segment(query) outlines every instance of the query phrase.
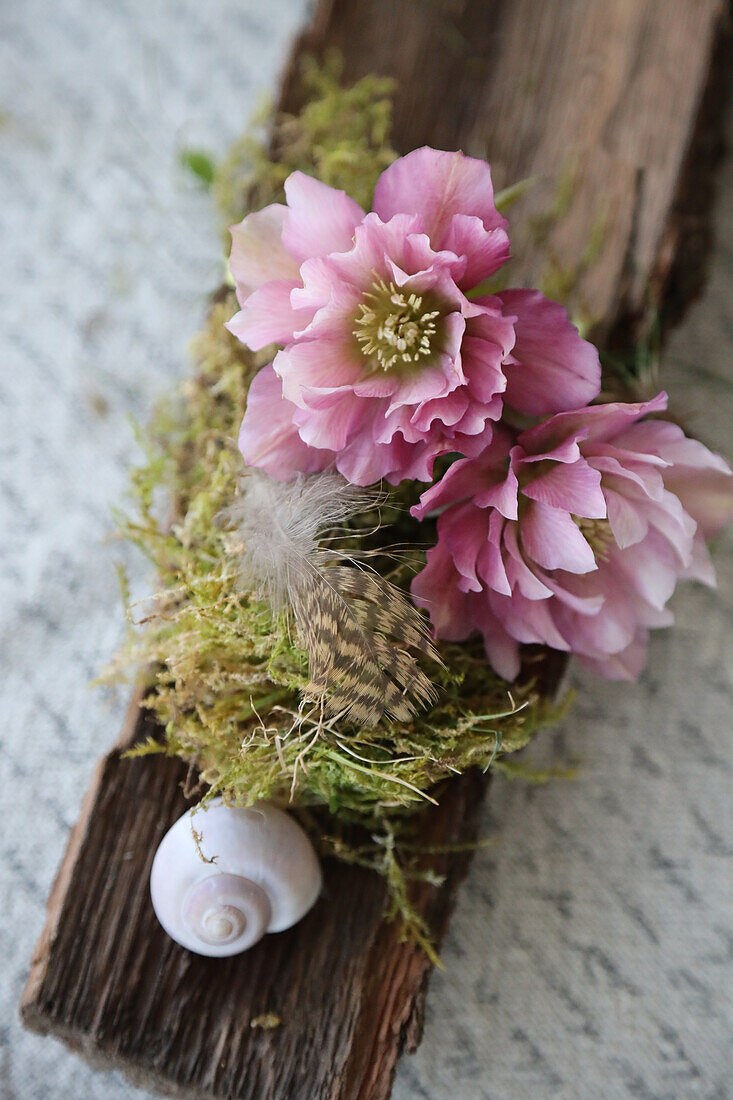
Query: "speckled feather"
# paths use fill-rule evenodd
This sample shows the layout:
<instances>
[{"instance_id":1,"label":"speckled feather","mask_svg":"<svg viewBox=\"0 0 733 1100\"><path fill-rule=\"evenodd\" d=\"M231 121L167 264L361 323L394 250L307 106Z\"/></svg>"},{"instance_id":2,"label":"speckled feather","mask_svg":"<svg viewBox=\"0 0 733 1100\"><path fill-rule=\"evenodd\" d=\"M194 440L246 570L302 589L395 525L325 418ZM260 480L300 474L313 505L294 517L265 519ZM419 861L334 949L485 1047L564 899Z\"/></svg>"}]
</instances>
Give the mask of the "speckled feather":
<instances>
[{"instance_id":1,"label":"speckled feather","mask_svg":"<svg viewBox=\"0 0 733 1100\"><path fill-rule=\"evenodd\" d=\"M405 722L435 699L435 687L418 662L418 654L439 660L422 615L390 581L357 563L346 564L344 555L324 542L330 532L361 511L374 506L375 498L355 489L334 472L279 482L260 471L249 471L241 483L239 498L225 516L237 529L231 547L239 559L243 582L279 611L287 606L292 614L298 641L308 655L310 683L306 694L323 701L326 711L363 726L372 726L384 717Z\"/></svg>"}]
</instances>

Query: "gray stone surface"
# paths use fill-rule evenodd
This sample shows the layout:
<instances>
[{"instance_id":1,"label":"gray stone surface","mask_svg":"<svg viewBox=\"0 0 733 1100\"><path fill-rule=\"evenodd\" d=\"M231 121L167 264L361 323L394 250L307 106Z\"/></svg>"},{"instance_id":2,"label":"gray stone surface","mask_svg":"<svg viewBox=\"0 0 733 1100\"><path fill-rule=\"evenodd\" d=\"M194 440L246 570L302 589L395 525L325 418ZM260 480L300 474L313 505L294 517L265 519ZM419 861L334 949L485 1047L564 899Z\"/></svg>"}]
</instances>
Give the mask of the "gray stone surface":
<instances>
[{"instance_id":1,"label":"gray stone surface","mask_svg":"<svg viewBox=\"0 0 733 1100\"><path fill-rule=\"evenodd\" d=\"M94 1073L59 1045L21 1032L16 1008L51 882L95 760L119 730L125 699L87 691L88 683L120 639L122 625L112 562L127 559L143 591L145 570L119 547L102 544L135 450L127 422L181 374L185 345L202 318L206 294L220 276L218 242L208 200L176 165L180 147L199 144L221 152L273 81L290 37L306 12L304 0L177 1L6 0L0 7L0 305L2 320L0 383L0 656L4 686L0 781L5 798L0 850L0 1096L5 1100L143 1097L116 1075ZM640 685L617 687L574 672L579 700L562 729L539 740L530 752L534 761L581 761L579 779L536 788L497 780L492 789L485 828L497 843L476 857L444 951L445 971L433 977L424 1044L399 1071L394 1100L523 1100L531 1098L724 1098L733 1095L733 817L731 791L733 540L728 534L717 548L720 591L688 586L675 597L678 626L653 640L649 668ZM664 356L663 381L700 436L720 448L733 449L733 160L725 166L711 283Z\"/></svg>"}]
</instances>

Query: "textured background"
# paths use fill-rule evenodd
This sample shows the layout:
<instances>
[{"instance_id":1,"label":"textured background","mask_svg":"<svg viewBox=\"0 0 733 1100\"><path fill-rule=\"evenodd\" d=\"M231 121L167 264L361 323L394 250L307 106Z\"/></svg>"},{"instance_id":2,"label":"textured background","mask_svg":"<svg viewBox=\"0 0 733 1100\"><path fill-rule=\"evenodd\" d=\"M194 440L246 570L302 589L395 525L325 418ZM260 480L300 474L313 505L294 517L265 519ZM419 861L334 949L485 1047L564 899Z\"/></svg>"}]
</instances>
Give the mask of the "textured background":
<instances>
[{"instance_id":1,"label":"textured background","mask_svg":"<svg viewBox=\"0 0 733 1100\"><path fill-rule=\"evenodd\" d=\"M135 451L127 417L142 417L152 398L182 374L186 343L202 319L206 296L221 275L219 245L208 200L176 164L180 146L203 145L222 152L274 80L290 37L306 14L305 0L114 0L3 0L0 9L0 306L3 327L0 364L0 664L4 689L0 781L5 797L0 849L0 1096L5 1100L143 1097L117 1076L92 1072L59 1045L21 1032L16 1010L50 885L95 760L116 737L126 700L86 689L122 634L113 562L125 553L103 541ZM733 538L718 546L719 594L691 586L676 596L677 629L654 638L648 672L639 686L613 687L573 674L581 695L564 729L542 738L531 752L535 761L582 761L579 779L537 788L497 780L492 789L485 826L498 843L475 859L444 953L446 971L433 977L425 1042L400 1068L394 1100L523 1100L527 1098L723 1098L733 1096L733 822L730 755L733 687ZM733 161L726 163L716 221L719 237L708 290L667 349L662 380L705 441L733 450Z\"/></svg>"}]
</instances>

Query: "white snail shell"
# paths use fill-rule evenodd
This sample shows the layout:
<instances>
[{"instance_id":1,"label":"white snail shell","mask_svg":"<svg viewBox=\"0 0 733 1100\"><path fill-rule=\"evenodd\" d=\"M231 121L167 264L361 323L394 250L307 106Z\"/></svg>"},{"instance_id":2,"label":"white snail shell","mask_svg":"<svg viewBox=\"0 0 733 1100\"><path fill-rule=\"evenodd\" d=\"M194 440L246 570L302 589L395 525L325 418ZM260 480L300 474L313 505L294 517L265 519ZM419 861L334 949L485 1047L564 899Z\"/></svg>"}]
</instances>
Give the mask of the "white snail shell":
<instances>
[{"instance_id":1,"label":"white snail shell","mask_svg":"<svg viewBox=\"0 0 733 1100\"><path fill-rule=\"evenodd\" d=\"M205 808L189 811L176 821L163 838L153 860L150 879L151 898L157 918L169 936L184 947L201 955L219 957L233 955L248 949L268 932L279 932L298 922L316 901L322 885L320 865L310 840L292 817L268 803L259 801L249 808L227 807L220 798L214 800ZM198 847L192 829L199 839Z\"/></svg>"}]
</instances>

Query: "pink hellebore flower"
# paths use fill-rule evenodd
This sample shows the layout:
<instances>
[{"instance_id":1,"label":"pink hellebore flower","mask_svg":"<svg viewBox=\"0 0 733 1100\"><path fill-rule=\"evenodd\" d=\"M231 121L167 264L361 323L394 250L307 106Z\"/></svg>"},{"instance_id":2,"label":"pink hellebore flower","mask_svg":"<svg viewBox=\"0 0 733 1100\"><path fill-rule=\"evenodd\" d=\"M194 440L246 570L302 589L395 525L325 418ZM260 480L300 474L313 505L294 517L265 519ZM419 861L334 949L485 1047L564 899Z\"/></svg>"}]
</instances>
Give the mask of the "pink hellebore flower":
<instances>
[{"instance_id":1,"label":"pink hellebore flower","mask_svg":"<svg viewBox=\"0 0 733 1100\"><path fill-rule=\"evenodd\" d=\"M729 465L670 422L640 418L667 407L665 393L644 404L607 404L560 414L514 437L500 426L483 454L456 461L412 510L419 519L438 509L438 542L411 588L415 602L429 610L437 637L460 641L476 630L482 633L490 661L500 675L512 680L519 671L519 643L540 643L577 654L585 666L610 679L636 679L645 661L648 628L669 625L674 620L666 605L679 579L692 577L713 585L714 575L704 540L733 516L733 489Z\"/></svg>"},{"instance_id":2,"label":"pink hellebore flower","mask_svg":"<svg viewBox=\"0 0 733 1100\"><path fill-rule=\"evenodd\" d=\"M469 454L485 442L487 423L500 418L504 401L532 417L577 407L596 397L601 381L596 349L580 338L563 309L534 291L516 290L470 298L468 293L497 271L510 255L506 224L495 208L489 165L465 155L422 148L396 161L381 175L375 190L373 212L366 214L349 196L295 171L285 183L287 205L272 204L233 227L230 264L241 309L227 327L254 351L275 343L283 348L253 382L239 441L245 460L281 479L333 465L351 482L363 486L384 477L395 483L405 478L430 480L435 456L448 450Z\"/></svg>"}]
</instances>

